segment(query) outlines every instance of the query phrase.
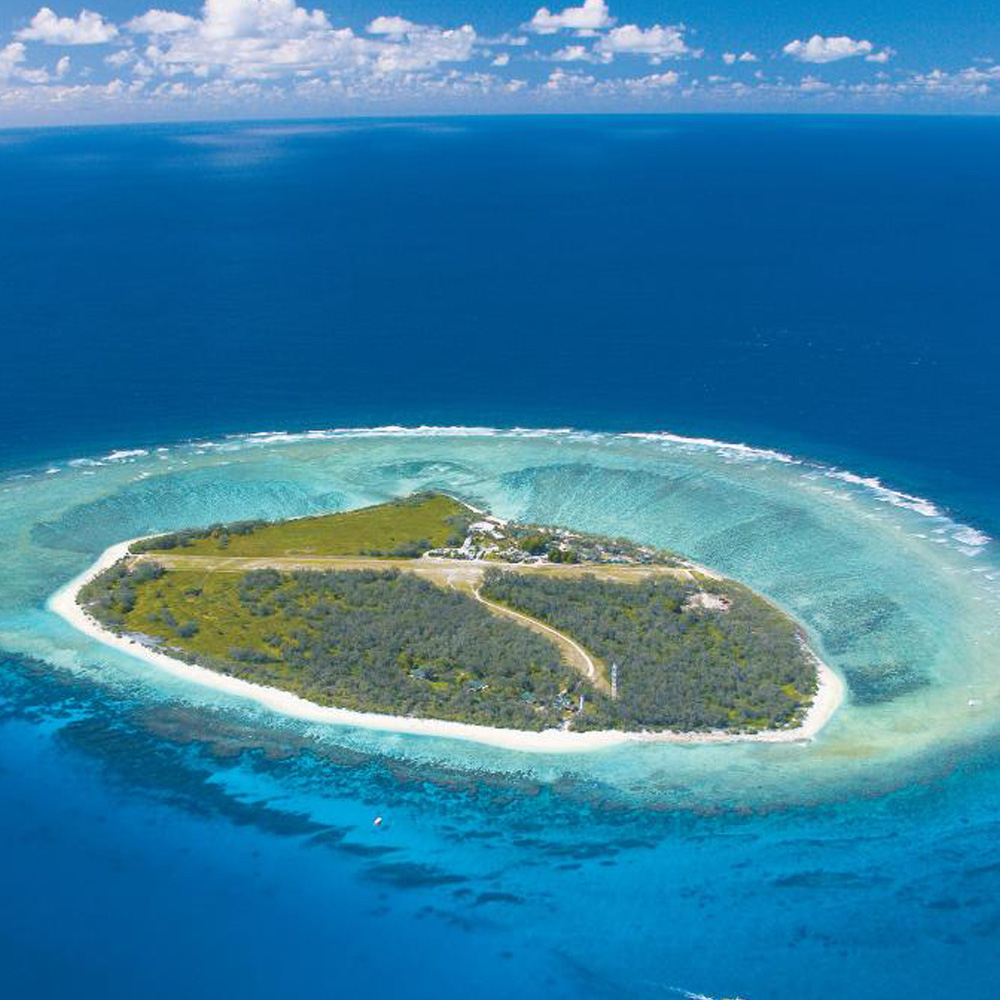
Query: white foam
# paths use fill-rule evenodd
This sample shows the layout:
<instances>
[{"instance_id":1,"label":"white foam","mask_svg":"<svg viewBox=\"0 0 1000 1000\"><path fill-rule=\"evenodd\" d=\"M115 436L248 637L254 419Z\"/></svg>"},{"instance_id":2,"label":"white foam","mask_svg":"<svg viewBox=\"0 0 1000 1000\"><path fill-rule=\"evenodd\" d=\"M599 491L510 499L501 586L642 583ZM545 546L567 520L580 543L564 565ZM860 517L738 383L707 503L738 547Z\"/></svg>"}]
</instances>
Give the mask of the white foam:
<instances>
[{"instance_id":1,"label":"white foam","mask_svg":"<svg viewBox=\"0 0 1000 1000\"><path fill-rule=\"evenodd\" d=\"M965 555L977 555L992 539L975 528L951 521L931 500L887 487L878 477L861 475L797 458L782 451L704 437L692 437L665 431L623 432L594 432L568 428L503 428L456 425L380 425L372 427L314 428L300 432L278 429L228 435L221 441L190 441L187 446L199 455L212 450L228 451L250 446L290 444L340 439L462 437L497 437L602 443L622 439L653 442L689 450L706 449L727 460L773 461L787 465L803 466L803 479L829 478L861 488L873 495L877 501L947 523L934 531L948 532L953 547ZM96 466L108 461L142 457L149 453L143 449L113 451L102 460L83 458L70 461L71 466ZM832 491L826 494L841 500L851 500L848 494ZM166 449L160 447L157 452L161 459Z\"/></svg>"},{"instance_id":2,"label":"white foam","mask_svg":"<svg viewBox=\"0 0 1000 1000\"><path fill-rule=\"evenodd\" d=\"M786 453L772 449L760 448L737 442L727 442L709 438L700 438L684 436L668 432L627 432L620 435L622 437L654 441L660 441L687 446L702 447L749 457L777 461L787 464L801 464L801 461Z\"/></svg>"},{"instance_id":3,"label":"white foam","mask_svg":"<svg viewBox=\"0 0 1000 1000\"><path fill-rule=\"evenodd\" d=\"M974 546L981 547L990 543L991 539L988 535L969 526L964 525L960 525L954 533L952 537L957 541L966 546Z\"/></svg>"},{"instance_id":4,"label":"white foam","mask_svg":"<svg viewBox=\"0 0 1000 1000\"><path fill-rule=\"evenodd\" d=\"M886 487L877 477L864 477L841 469L828 469L824 474L829 477L838 479L851 484L862 486L874 493L878 499L896 506L908 509L927 517L938 517L943 516L938 508L929 500Z\"/></svg>"},{"instance_id":5,"label":"white foam","mask_svg":"<svg viewBox=\"0 0 1000 1000\"><path fill-rule=\"evenodd\" d=\"M197 442L197 447L230 447L242 444L290 443L341 438L392 437L513 437L523 439L549 438L582 441L598 441L619 438L654 441L683 446L707 448L726 454L749 458L777 461L787 464L801 464L801 460L780 451L708 438L689 437L666 431L644 432L593 432L566 427L556 428L533 428L517 426L509 428L457 425L379 425L366 428L352 427L316 428L301 432L274 430L228 435L224 442Z\"/></svg>"}]
</instances>

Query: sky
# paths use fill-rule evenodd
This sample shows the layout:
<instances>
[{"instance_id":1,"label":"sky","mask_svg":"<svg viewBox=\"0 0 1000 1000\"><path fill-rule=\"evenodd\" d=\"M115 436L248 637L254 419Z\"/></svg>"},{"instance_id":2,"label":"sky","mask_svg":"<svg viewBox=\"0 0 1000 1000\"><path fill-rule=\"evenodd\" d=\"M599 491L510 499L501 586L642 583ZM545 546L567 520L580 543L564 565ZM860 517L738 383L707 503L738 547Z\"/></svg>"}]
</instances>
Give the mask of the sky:
<instances>
[{"instance_id":1,"label":"sky","mask_svg":"<svg viewBox=\"0 0 1000 1000\"><path fill-rule=\"evenodd\" d=\"M574 6L540 6L528 0L322 0L319 5L288 0L163 0L158 8L140 0L94 0L90 8L55 0L52 7L22 0L0 0L0 126L142 121L412 114L642 112L999 113L1000 109L1000 7L997 0L717 0L573 0Z\"/></svg>"}]
</instances>

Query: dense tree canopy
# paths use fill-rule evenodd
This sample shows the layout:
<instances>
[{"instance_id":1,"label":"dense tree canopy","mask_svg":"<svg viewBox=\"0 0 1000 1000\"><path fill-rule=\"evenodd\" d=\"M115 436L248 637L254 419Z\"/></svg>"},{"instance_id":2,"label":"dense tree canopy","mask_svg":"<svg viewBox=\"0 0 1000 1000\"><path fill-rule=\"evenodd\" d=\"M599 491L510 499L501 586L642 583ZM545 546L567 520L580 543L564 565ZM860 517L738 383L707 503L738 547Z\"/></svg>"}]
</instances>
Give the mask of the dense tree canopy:
<instances>
[{"instance_id":1,"label":"dense tree canopy","mask_svg":"<svg viewBox=\"0 0 1000 1000\"><path fill-rule=\"evenodd\" d=\"M395 570L280 571L266 568L236 574L164 569L150 561L118 564L81 590L81 601L103 624L212 669L295 692L318 703L378 712L440 718L515 728L539 729L568 723L574 729L606 728L693 731L711 729L749 730L794 725L816 689L816 670L793 620L746 588L732 582L655 573L640 583L489 568L481 588L482 595L548 624L581 643L607 670L617 665L618 697L612 700L561 661L558 646L528 628L492 613L468 594Z\"/></svg>"},{"instance_id":2,"label":"dense tree canopy","mask_svg":"<svg viewBox=\"0 0 1000 1000\"><path fill-rule=\"evenodd\" d=\"M540 729L561 724L588 684L561 660L558 648L545 638L493 613L464 592L435 586L408 572L365 570L280 573L272 569L210 575L160 570L143 561L130 573L121 563L80 593L86 608L111 628L131 633L178 656L222 672L292 691L317 703L361 710L458 720L502 727Z\"/></svg>"},{"instance_id":3,"label":"dense tree canopy","mask_svg":"<svg viewBox=\"0 0 1000 1000\"><path fill-rule=\"evenodd\" d=\"M746 588L732 582L703 579L699 582L658 574L640 583L617 583L588 575L574 579L489 569L484 580L482 595L540 620L575 638L609 667L618 664L618 700L595 699L591 710L574 722L574 728L602 728L699 730L708 728L739 729L780 726L792 724L816 688L815 666L806 653L798 628L791 619Z\"/></svg>"}]
</instances>

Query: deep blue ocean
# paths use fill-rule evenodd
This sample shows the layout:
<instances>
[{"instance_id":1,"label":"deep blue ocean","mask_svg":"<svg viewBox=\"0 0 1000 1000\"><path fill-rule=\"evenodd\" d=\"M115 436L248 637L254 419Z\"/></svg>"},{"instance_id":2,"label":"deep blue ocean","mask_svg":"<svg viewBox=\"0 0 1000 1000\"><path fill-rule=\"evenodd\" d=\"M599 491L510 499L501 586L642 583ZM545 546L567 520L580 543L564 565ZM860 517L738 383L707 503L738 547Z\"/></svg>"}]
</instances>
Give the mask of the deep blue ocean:
<instances>
[{"instance_id":1,"label":"deep blue ocean","mask_svg":"<svg viewBox=\"0 0 1000 1000\"><path fill-rule=\"evenodd\" d=\"M28 569L0 571L0 995L13 998L319 997L552 998L745 997L750 1000L995 998L1000 980L1000 757L995 728L958 749L865 773L834 793L758 793L752 754L741 758L727 791L698 789L700 759L683 751L648 768L664 794L658 803L615 793L609 769L590 782L583 768L459 767L444 752L396 756L165 694L147 677L106 685L85 667L94 657L49 625L44 598L115 540L198 517L308 512L442 481L543 517L574 491L564 514L584 525L639 524L668 494L650 486L651 458L617 450L604 467L588 452L564 463L498 438L495 484L487 445L402 446L363 475L357 462L321 474L307 451L222 465L195 447L167 477L78 461L260 431L404 425L571 428L600 432L666 431L771 449L881 481L983 535L1000 535L1000 285L1000 120L986 118L677 116L382 120L0 131L0 487L0 540ZM920 659L948 674L931 631L966 598L959 594L924 620L899 596L818 610L795 604L793 564L703 532L690 546L798 608L845 672L859 705L935 688ZM723 501L723 469L697 472L714 515L793 549L797 520L779 516L776 480L741 480L738 504ZM851 567L852 579L907 576L882 539ZM893 678L863 672L835 618L854 621ZM793 557L847 566L848 547ZM760 499L773 521L738 514ZM967 641L988 634L985 610ZM903 710L884 731L906 732Z\"/></svg>"}]
</instances>

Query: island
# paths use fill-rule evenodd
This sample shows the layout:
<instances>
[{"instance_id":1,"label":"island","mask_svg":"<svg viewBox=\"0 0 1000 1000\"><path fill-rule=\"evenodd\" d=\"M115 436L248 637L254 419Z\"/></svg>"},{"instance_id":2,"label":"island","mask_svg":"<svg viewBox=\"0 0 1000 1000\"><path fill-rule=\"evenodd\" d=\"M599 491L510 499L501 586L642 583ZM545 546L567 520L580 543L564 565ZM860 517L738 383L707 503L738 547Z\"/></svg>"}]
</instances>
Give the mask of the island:
<instances>
[{"instance_id":1,"label":"island","mask_svg":"<svg viewBox=\"0 0 1000 1000\"><path fill-rule=\"evenodd\" d=\"M501 519L456 497L432 491L352 511L273 521L252 520L171 532L116 545L85 575L53 599L55 609L88 632L157 663L241 691L300 715L392 729L479 738L488 733L536 734L536 739L487 738L483 741L540 749L587 748L636 738L690 741L801 739L813 735L831 715L842 693L839 681L809 648L804 631L790 616L750 589L670 552L633 541Z\"/></svg>"}]
</instances>

